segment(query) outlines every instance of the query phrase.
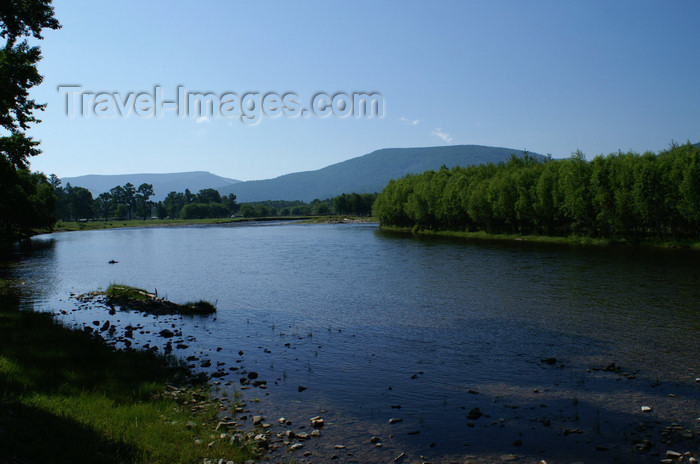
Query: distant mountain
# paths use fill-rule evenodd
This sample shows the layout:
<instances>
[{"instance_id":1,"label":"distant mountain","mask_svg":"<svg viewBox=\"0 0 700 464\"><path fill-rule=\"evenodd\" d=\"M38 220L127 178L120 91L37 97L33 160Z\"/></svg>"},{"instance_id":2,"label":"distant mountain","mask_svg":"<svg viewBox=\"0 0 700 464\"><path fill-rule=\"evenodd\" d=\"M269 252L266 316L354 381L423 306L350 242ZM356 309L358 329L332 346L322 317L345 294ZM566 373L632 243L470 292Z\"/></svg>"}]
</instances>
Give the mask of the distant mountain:
<instances>
[{"instance_id":1,"label":"distant mountain","mask_svg":"<svg viewBox=\"0 0 700 464\"><path fill-rule=\"evenodd\" d=\"M511 154L522 155L522 150L474 145L457 145L436 147L383 149L317 170L288 174L273 179L243 182L219 188L222 195L232 193L236 194L238 202L245 202L271 200L300 200L308 202L316 198L321 199L333 197L343 193L367 193L380 192L391 179L400 178L409 173L420 173L430 170L437 170L443 165L450 167L504 161L510 158ZM534 157L544 157L540 154L530 153Z\"/></svg>"},{"instance_id":2,"label":"distant mountain","mask_svg":"<svg viewBox=\"0 0 700 464\"><path fill-rule=\"evenodd\" d=\"M63 187L68 183L72 185L87 188L96 197L101 193L106 192L118 185L123 185L130 182L137 188L140 184L147 183L153 185L154 195L153 199L156 201L163 200L170 191L184 192L186 188L195 193L202 189L208 188L221 189L240 182L238 180L221 177L205 171L196 171L192 172L172 173L161 174L157 173L128 174L120 175L89 175L61 178Z\"/></svg>"}]
</instances>

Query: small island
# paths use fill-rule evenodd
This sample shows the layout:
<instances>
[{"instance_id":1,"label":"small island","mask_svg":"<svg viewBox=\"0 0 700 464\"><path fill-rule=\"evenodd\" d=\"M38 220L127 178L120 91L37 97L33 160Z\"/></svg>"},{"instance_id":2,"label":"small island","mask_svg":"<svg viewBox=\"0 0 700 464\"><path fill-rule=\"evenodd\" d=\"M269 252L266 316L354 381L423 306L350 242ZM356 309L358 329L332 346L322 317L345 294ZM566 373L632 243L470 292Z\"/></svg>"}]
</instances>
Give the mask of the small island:
<instances>
[{"instance_id":1,"label":"small island","mask_svg":"<svg viewBox=\"0 0 700 464\"><path fill-rule=\"evenodd\" d=\"M145 290L121 284L111 284L105 292L99 292L107 297L107 302L110 306L117 305L123 308L145 312L153 314L173 314L196 315L209 315L216 312L216 307L211 303L204 300L182 304L175 303L163 298L159 298L156 293L150 293Z\"/></svg>"}]
</instances>

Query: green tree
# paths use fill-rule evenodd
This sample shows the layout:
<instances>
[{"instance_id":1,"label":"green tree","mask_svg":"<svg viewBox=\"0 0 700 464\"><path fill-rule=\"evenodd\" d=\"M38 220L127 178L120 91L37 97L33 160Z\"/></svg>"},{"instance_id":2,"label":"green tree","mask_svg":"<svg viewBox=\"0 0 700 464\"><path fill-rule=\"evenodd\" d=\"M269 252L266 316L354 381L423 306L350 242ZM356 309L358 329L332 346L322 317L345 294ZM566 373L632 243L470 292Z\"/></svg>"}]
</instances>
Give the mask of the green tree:
<instances>
[{"instance_id":1,"label":"green tree","mask_svg":"<svg viewBox=\"0 0 700 464\"><path fill-rule=\"evenodd\" d=\"M199 203L187 203L182 209L179 216L183 219L201 219L209 217L209 207L207 204Z\"/></svg>"},{"instance_id":2,"label":"green tree","mask_svg":"<svg viewBox=\"0 0 700 464\"><path fill-rule=\"evenodd\" d=\"M109 192L103 192L94 200L93 205L94 214L98 217L107 220L114 215L116 206L115 205L112 197Z\"/></svg>"},{"instance_id":3,"label":"green tree","mask_svg":"<svg viewBox=\"0 0 700 464\"><path fill-rule=\"evenodd\" d=\"M211 203L221 203L222 201L220 194L217 190L210 188L205 189L201 189L197 195L197 202L206 204Z\"/></svg>"},{"instance_id":4,"label":"green tree","mask_svg":"<svg viewBox=\"0 0 700 464\"><path fill-rule=\"evenodd\" d=\"M227 208L229 215L233 215L240 209L240 205L236 201L236 195L232 193L225 196L221 199L224 206Z\"/></svg>"},{"instance_id":5,"label":"green tree","mask_svg":"<svg viewBox=\"0 0 700 464\"><path fill-rule=\"evenodd\" d=\"M39 142L24 134L31 124L40 122L33 113L46 107L29 97L29 90L42 82L42 76L38 73L37 64L42 57L38 46L29 47L25 37L42 38L42 29L60 29L58 21L53 17L54 11L50 0L3 0L0 4L0 36L6 41L0 52L0 128L7 134L0 137L0 219L0 232L9 237L20 235L23 239L31 234L30 227L50 227L54 224L55 188L42 174L30 174L29 169L29 158L39 154ZM51 214L45 214L50 203Z\"/></svg>"},{"instance_id":6,"label":"green tree","mask_svg":"<svg viewBox=\"0 0 700 464\"><path fill-rule=\"evenodd\" d=\"M127 206L123 203L118 203L116 206L115 214L116 218L121 220L125 219L129 216L129 212Z\"/></svg>"},{"instance_id":7,"label":"green tree","mask_svg":"<svg viewBox=\"0 0 700 464\"><path fill-rule=\"evenodd\" d=\"M224 218L230 216L227 208L221 203L211 203L207 206L209 206L209 217L214 218Z\"/></svg>"},{"instance_id":8,"label":"green tree","mask_svg":"<svg viewBox=\"0 0 700 464\"><path fill-rule=\"evenodd\" d=\"M61 185L61 181L55 174L51 174L49 181L54 190L54 194L56 198L55 203L55 212L54 214L56 218L66 221L70 220L70 206L67 192ZM69 188L70 184L66 187Z\"/></svg>"},{"instance_id":9,"label":"green tree","mask_svg":"<svg viewBox=\"0 0 700 464\"><path fill-rule=\"evenodd\" d=\"M168 215L167 209L164 204L163 201L160 201L155 204L155 207L156 215L159 219L163 219L167 217Z\"/></svg>"},{"instance_id":10,"label":"green tree","mask_svg":"<svg viewBox=\"0 0 700 464\"><path fill-rule=\"evenodd\" d=\"M251 205L247 204L243 204L240 209L241 215L246 218L258 217L259 215L256 209Z\"/></svg>"},{"instance_id":11,"label":"green tree","mask_svg":"<svg viewBox=\"0 0 700 464\"><path fill-rule=\"evenodd\" d=\"M88 189L81 187L74 187L70 189L69 200L71 216L74 220L81 219L89 219L93 217L93 201L92 194Z\"/></svg>"},{"instance_id":12,"label":"green tree","mask_svg":"<svg viewBox=\"0 0 700 464\"><path fill-rule=\"evenodd\" d=\"M136 216L145 219L151 218L151 209L154 203L148 199L155 194L154 193L152 184L143 183L138 188L134 196L134 203Z\"/></svg>"},{"instance_id":13,"label":"green tree","mask_svg":"<svg viewBox=\"0 0 700 464\"><path fill-rule=\"evenodd\" d=\"M163 206L165 207L166 211L166 215L171 218L175 218L180 217L180 213L186 202L184 194L173 191L166 196L163 202Z\"/></svg>"}]
</instances>

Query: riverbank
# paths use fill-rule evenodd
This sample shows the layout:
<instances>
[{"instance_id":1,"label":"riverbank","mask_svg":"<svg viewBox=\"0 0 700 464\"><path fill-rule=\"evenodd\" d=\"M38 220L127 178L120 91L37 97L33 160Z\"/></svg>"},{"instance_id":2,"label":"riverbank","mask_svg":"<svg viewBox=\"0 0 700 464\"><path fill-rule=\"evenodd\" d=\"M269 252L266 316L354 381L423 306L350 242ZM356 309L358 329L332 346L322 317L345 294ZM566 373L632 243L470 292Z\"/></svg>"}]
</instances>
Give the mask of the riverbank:
<instances>
[{"instance_id":1,"label":"riverbank","mask_svg":"<svg viewBox=\"0 0 700 464\"><path fill-rule=\"evenodd\" d=\"M244 462L255 457L255 447L250 440L237 432L231 417L231 406L210 394L206 376L197 375L174 357L158 355L148 350L115 350L101 339L83 331L63 327L47 314L20 310L9 285L4 281L0 288L3 298L0 308L0 453L0 462L83 462L110 463L123 462L146 463L201 462L207 459L217 463L220 459Z\"/></svg>"},{"instance_id":2,"label":"riverbank","mask_svg":"<svg viewBox=\"0 0 700 464\"><path fill-rule=\"evenodd\" d=\"M386 226L380 226L381 231L406 235L415 235L427 237L444 237L478 241L511 242L520 242L543 243L562 245L587 246L633 246L645 248L678 248L696 250L700 251L700 242L656 241L644 241L634 244L621 240L615 240L578 236L558 236L536 235L502 234L496 234L479 231L472 232L466 231L434 230L404 227Z\"/></svg>"},{"instance_id":3,"label":"riverbank","mask_svg":"<svg viewBox=\"0 0 700 464\"><path fill-rule=\"evenodd\" d=\"M274 216L270 217L246 218L241 217L233 218L184 219L113 220L109 221L65 222L58 222L52 230L40 230L36 233L62 232L88 230L96 230L120 228L153 227L172 227L198 225L214 225L253 222L292 221L302 221L306 223L341 223L376 222L375 218L349 216Z\"/></svg>"},{"instance_id":4,"label":"riverbank","mask_svg":"<svg viewBox=\"0 0 700 464\"><path fill-rule=\"evenodd\" d=\"M152 219L142 220L138 219L128 220L95 221L79 222L58 222L52 231L56 232L60 232L84 230L97 230L119 228L150 227L171 227L195 225L210 225L235 223L296 220L302 220L309 219L309 216L291 216L287 217L273 217L245 218L241 217L233 218L182 219ZM47 233L51 231L38 231L41 233Z\"/></svg>"}]
</instances>

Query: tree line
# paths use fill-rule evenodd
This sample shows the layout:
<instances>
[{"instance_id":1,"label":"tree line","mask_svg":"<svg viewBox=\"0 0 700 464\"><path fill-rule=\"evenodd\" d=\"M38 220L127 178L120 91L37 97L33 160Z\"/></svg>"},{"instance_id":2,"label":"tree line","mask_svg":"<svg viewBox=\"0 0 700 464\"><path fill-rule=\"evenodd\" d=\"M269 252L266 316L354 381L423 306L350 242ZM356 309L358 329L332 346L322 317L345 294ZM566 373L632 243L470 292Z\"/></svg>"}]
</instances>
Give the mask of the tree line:
<instances>
[{"instance_id":1,"label":"tree line","mask_svg":"<svg viewBox=\"0 0 700 464\"><path fill-rule=\"evenodd\" d=\"M379 193L364 194L352 193L344 193L335 197L323 200L315 199L308 203L301 201L267 201L243 203L240 209L240 214L244 217L302 216L314 215L319 216L333 214L361 216L371 216L374 202Z\"/></svg>"},{"instance_id":2,"label":"tree line","mask_svg":"<svg viewBox=\"0 0 700 464\"><path fill-rule=\"evenodd\" d=\"M689 143L681 146L673 143L670 148L657 154L651 153L620 152L588 160L578 151L568 159L556 160L552 159L538 160L526 154L520 157L513 155L509 162L439 170L392 180L379 195L374 206L374 214L384 226L410 227L438 230L483 231L492 233L562 235L577 235L635 242L645 239L700 239L700 150Z\"/></svg>"},{"instance_id":3,"label":"tree line","mask_svg":"<svg viewBox=\"0 0 700 464\"><path fill-rule=\"evenodd\" d=\"M154 193L152 184L143 183L137 188L131 183L115 187L94 198L88 189L68 184L63 188L58 177L52 174L46 185L53 188L47 193L55 198L55 209L48 213L63 221L72 221L96 219L111 220L164 218L197 219L230 217L237 214L244 217L304 216L315 215L338 214L369 216L372 212L372 206L378 194L343 194L331 199L323 200L316 199L309 203L298 201L267 201L238 204L234 193L223 196L216 190L211 188L203 189L196 194L187 189L183 192L170 192L164 200L156 202L151 200Z\"/></svg>"},{"instance_id":4,"label":"tree line","mask_svg":"<svg viewBox=\"0 0 700 464\"><path fill-rule=\"evenodd\" d=\"M228 217L237 211L239 206L236 202L236 196L232 194L222 197L216 189L202 189L196 194L191 193L188 189L183 192L170 192L164 200L156 202L150 199L154 194L152 184L143 183L137 188L130 183L112 188L109 192L103 192L95 199L87 188L71 186L69 182L65 187L61 187L61 181L55 175L51 175L50 180L56 199L54 217L64 221L74 221L86 219L129 219L171 218L194 219Z\"/></svg>"}]
</instances>

